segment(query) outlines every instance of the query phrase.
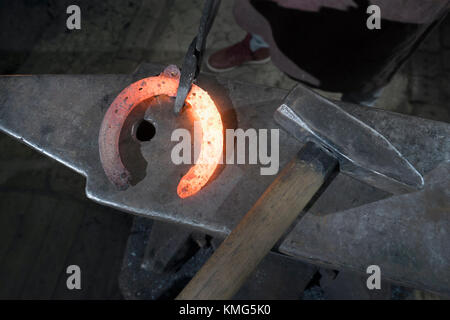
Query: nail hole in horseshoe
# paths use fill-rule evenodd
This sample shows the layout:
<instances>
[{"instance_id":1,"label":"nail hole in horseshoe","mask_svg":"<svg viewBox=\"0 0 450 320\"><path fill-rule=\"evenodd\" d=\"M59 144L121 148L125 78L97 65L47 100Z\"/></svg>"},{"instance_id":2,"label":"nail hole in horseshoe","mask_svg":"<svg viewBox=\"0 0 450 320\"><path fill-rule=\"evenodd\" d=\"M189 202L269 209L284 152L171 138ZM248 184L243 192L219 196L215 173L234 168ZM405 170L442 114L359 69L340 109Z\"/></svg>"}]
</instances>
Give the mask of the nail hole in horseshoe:
<instances>
[{"instance_id":1,"label":"nail hole in horseshoe","mask_svg":"<svg viewBox=\"0 0 450 320\"><path fill-rule=\"evenodd\" d=\"M145 142L149 141L154 137L156 133L156 129L154 125L149 121L145 120L143 120L137 125L136 132L136 138L138 141Z\"/></svg>"}]
</instances>

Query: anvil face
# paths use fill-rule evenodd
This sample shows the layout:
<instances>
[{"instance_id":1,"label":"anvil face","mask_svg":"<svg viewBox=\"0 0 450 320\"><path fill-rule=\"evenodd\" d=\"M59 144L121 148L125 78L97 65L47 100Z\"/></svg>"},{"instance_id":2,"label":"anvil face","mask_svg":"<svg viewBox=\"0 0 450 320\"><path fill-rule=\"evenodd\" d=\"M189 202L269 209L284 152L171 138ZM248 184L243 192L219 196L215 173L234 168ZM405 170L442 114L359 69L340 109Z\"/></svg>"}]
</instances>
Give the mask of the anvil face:
<instances>
[{"instance_id":1,"label":"anvil face","mask_svg":"<svg viewBox=\"0 0 450 320\"><path fill-rule=\"evenodd\" d=\"M119 191L109 182L100 163L97 138L102 119L108 107L121 90L134 81L160 73L163 68L155 65L146 65L133 75L65 75L0 77L0 129L32 147L83 174L87 179L86 192L88 197L100 203L128 212L170 222L176 222L222 237L227 235L273 180L276 176L262 176L258 165L224 165L220 174L195 196L181 200L175 193L158 190L163 188L167 174L175 176L179 169L175 165L172 172L154 170L165 161L162 154L160 159L154 159L153 148L164 148L153 143L160 138L165 141L168 134L159 122L170 121L162 115L157 120L155 137L149 141L137 144L147 165L145 169L146 176L125 191ZM407 279L411 285L434 287L441 286L444 278L450 279L449 270L438 278L430 279L427 275L433 270L442 270L442 257L403 256L399 264L398 255L405 247L411 252L420 247L433 247L436 241L449 243L449 232L442 232L431 238L426 236L426 230L445 230L442 226L449 215L444 211L432 217L411 215L400 223L372 224L373 218L377 221L392 221L389 212L379 212L371 218L364 214L354 214L351 218L353 234L343 237L339 225L329 223L331 215L336 214L336 221L342 218L338 212L390 197L390 194L339 173L309 210L305 217L278 249L305 260L337 267L366 272L357 257L371 257L382 265L386 277L402 283ZM360 119L385 136L424 176L444 161L450 159L450 129L448 124L347 104L338 103L343 109ZM287 91L236 82L226 79L202 78L198 84L209 93L220 108L225 128L260 129L281 128L273 121L273 113L282 103ZM303 144L280 129L280 168L292 159ZM305 239L305 235L312 234L313 244ZM226 119L233 119L235 126L225 124ZM336 261L335 256L347 257L345 261ZM311 252L310 247L321 248ZM160 116L148 114L148 118ZM172 125L187 125L181 122ZM385 249L388 242L390 250Z\"/></svg>"}]
</instances>

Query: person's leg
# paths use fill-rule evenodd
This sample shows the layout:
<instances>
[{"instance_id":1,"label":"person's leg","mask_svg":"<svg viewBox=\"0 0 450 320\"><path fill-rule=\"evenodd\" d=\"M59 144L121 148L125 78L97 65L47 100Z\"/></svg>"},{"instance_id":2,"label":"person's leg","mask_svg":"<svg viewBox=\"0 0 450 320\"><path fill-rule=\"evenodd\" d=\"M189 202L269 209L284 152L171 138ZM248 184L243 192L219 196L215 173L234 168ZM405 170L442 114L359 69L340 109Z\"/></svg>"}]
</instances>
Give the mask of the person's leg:
<instances>
[{"instance_id":1,"label":"person's leg","mask_svg":"<svg viewBox=\"0 0 450 320\"><path fill-rule=\"evenodd\" d=\"M223 72L231 70L243 64L259 64L268 62L270 59L269 45L259 35L247 34L243 40L233 45L218 51L209 56L206 62L208 68L215 72Z\"/></svg>"}]
</instances>

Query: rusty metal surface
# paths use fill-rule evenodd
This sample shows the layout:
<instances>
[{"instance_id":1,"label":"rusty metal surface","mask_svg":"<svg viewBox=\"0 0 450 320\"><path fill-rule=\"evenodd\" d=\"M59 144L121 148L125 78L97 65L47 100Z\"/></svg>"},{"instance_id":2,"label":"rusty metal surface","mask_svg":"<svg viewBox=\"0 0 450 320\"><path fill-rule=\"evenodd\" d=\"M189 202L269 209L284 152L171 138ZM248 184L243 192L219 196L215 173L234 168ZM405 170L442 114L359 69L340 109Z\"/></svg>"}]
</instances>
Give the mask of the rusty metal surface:
<instances>
[{"instance_id":1,"label":"rusty metal surface","mask_svg":"<svg viewBox=\"0 0 450 320\"><path fill-rule=\"evenodd\" d=\"M87 177L86 195L93 200L120 210L156 219L188 225L213 235L226 236L272 181L275 176L260 176L258 165L223 165L215 178L195 196L182 200L176 194L177 179L170 179L184 169L161 160L164 154L170 153L171 145L167 139L168 132L160 130L150 142L140 144L137 148L145 162L142 179L125 191L118 191L108 180L102 169L98 152L98 131L106 109L121 90L134 81L160 73L164 67L144 64L134 75L90 75L0 76L0 129ZM353 208L389 197L389 193L382 191L340 173L327 188L305 216L280 246L278 250L308 261L341 269L364 271L361 258L368 255L367 248L375 254L374 259L383 258L384 272L397 282L442 291L442 283L435 278L425 276L439 264L450 265L448 253L444 252L425 257L414 251L408 253L419 267L413 269L406 261L401 269L395 267L399 262L398 253L407 247L405 241L425 241L424 247L430 248L439 245L434 241L450 240L448 232L441 233L439 237L422 237L416 232L419 222L427 223L430 229L449 219L447 211L437 217L425 216L423 222L405 217L394 229L388 225L396 223L391 218L392 213L385 211L378 214L377 219L384 222L385 232L381 233L367 216L355 214L344 224L354 233L340 239L339 246L329 246L330 241L337 240L344 227L326 223L333 213ZM411 163L423 175L435 168L443 161L450 159L450 125L444 123L346 104L339 104L348 112L367 123L386 137ZM218 78L199 76L199 86L208 91L221 110L224 121L242 128L278 128L272 117L275 110L281 103L287 92L283 90L252 85ZM286 164L303 145L281 129L280 134L280 166ZM314 255L311 251L311 242L303 242L303 226L308 226L309 234L326 226L326 232L320 232L321 237L315 237ZM450 278L450 268L446 268L440 278ZM384 250L386 242L390 244L392 251ZM317 219L317 215L325 215L325 219ZM410 234L408 238L399 235Z\"/></svg>"},{"instance_id":2,"label":"rusty metal surface","mask_svg":"<svg viewBox=\"0 0 450 320\"><path fill-rule=\"evenodd\" d=\"M100 159L106 174L111 182L121 190L125 190L129 185L132 179L130 172L125 167L122 160L119 147L121 134L125 123L130 113L143 102L148 99L161 95L174 96L176 87L176 81L170 81L176 78L179 78L180 72L175 66L169 66L158 76L143 79L128 86L118 95L106 112L100 128L99 139L99 149Z\"/></svg>"}]
</instances>

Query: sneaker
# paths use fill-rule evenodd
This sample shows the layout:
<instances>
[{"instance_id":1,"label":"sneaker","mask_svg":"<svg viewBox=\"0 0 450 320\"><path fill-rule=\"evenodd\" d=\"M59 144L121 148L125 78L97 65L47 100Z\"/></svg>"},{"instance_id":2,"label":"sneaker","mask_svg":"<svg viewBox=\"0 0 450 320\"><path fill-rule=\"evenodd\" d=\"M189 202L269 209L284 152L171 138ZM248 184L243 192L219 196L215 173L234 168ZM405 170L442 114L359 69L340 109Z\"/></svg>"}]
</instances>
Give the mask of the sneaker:
<instances>
[{"instance_id":1,"label":"sneaker","mask_svg":"<svg viewBox=\"0 0 450 320\"><path fill-rule=\"evenodd\" d=\"M206 62L207 67L214 72L226 72L244 64L262 64L270 61L270 53L268 48L263 48L259 49L254 52L250 51L250 43L251 35L247 33L247 36L240 42L216 52L209 56Z\"/></svg>"}]
</instances>

